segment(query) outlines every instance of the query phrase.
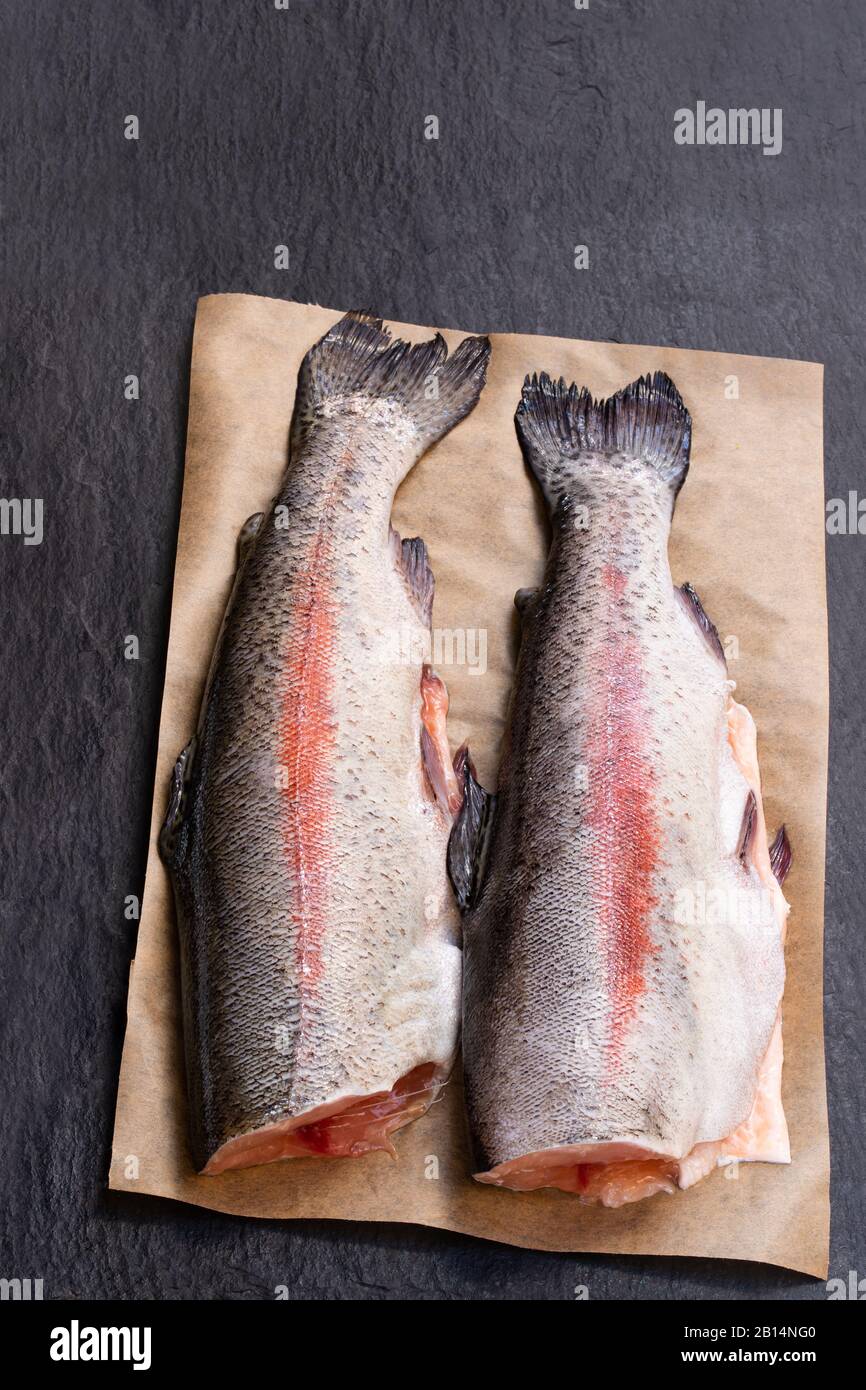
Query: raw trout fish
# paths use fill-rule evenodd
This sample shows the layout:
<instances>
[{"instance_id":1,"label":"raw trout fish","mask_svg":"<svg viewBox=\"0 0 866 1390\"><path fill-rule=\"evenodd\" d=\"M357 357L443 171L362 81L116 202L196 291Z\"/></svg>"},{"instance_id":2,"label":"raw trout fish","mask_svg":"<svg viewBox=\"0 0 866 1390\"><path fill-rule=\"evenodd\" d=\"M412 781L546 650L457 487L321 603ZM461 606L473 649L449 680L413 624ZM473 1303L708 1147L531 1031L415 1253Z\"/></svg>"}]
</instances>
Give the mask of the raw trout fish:
<instances>
[{"instance_id":1,"label":"raw trout fish","mask_svg":"<svg viewBox=\"0 0 866 1390\"><path fill-rule=\"evenodd\" d=\"M301 367L287 469L271 511L251 519L242 532L237 576L209 676L197 733L177 762L161 849L173 880L179 928L190 1127L194 1164L208 1174L300 1155L351 1156L391 1147L390 1134L426 1110L451 1069L459 1027L461 960L458 917L445 873L447 838L461 799L444 728L448 694L424 659L429 646L433 580L423 540L401 540L389 526L394 492L421 455L474 407L484 383L490 343L467 337L449 359L442 336L416 346L390 339L378 318L350 313L310 350Z\"/></svg>"},{"instance_id":2,"label":"raw trout fish","mask_svg":"<svg viewBox=\"0 0 866 1390\"><path fill-rule=\"evenodd\" d=\"M551 1186L612 1206L693 1184L718 1163L736 1158L791 1161L781 1100L783 944L787 907L780 887L791 858L784 826L770 848L763 814L754 722L734 699L720 640L691 586L674 587L667 556L674 501L687 473L691 431L689 414L670 379L657 372L602 402L546 376L527 378L516 419L520 444L550 510L552 541L543 584L516 595L522 638L496 798L480 788L465 750L458 763L465 799L449 844L449 872L464 912L463 1052L468 1106L479 1181L522 1190Z\"/></svg>"}]
</instances>

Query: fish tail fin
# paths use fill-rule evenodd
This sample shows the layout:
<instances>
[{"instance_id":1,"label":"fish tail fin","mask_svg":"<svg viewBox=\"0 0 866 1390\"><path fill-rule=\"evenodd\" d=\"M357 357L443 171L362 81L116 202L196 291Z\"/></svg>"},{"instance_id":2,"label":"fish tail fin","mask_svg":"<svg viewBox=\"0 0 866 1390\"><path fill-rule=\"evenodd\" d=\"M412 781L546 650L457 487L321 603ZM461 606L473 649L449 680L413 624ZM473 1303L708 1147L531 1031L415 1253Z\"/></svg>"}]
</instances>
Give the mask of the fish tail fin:
<instances>
[{"instance_id":1,"label":"fish tail fin","mask_svg":"<svg viewBox=\"0 0 866 1390\"><path fill-rule=\"evenodd\" d=\"M292 440L296 441L338 401L358 397L399 403L418 433L419 454L444 435L473 409L484 385L491 344L486 337L466 337L449 357L445 339L438 333L428 341L416 344L392 338L380 319L365 313L351 312L334 324L306 355L300 371Z\"/></svg>"},{"instance_id":2,"label":"fish tail fin","mask_svg":"<svg viewBox=\"0 0 866 1390\"><path fill-rule=\"evenodd\" d=\"M586 388L567 386L562 378L555 382L545 373L526 378L514 421L525 459L538 481L552 510L579 479L581 466L590 460L626 458L641 461L671 488L673 502L688 472L691 431L691 417L670 377L660 371L634 381L606 400L595 400Z\"/></svg>"}]
</instances>

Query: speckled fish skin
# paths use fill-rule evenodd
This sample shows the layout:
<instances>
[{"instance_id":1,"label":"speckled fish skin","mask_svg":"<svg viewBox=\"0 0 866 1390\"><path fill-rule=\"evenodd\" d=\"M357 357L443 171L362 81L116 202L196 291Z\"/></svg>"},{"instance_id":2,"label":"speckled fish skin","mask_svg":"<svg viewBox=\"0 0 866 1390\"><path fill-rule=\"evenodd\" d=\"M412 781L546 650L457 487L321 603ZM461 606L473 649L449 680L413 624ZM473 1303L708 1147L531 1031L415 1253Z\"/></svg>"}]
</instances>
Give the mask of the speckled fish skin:
<instances>
[{"instance_id":1,"label":"speckled fish skin","mask_svg":"<svg viewBox=\"0 0 866 1390\"><path fill-rule=\"evenodd\" d=\"M771 901L746 853L750 791L727 742L728 677L717 636L692 591L676 590L669 571L668 538L675 497L688 469L690 418L671 381L656 373L602 403L544 376L527 381L516 419L521 446L548 502L553 536L543 584L534 592L521 591L522 639L496 799L482 867L464 922L463 1054L476 1175L567 1148L576 1163L665 1154L682 1159L700 1142L725 1138L749 1115L785 981L783 951ZM713 913L700 910L707 901L727 904ZM692 901L698 909L683 922L683 905Z\"/></svg>"},{"instance_id":2,"label":"speckled fish skin","mask_svg":"<svg viewBox=\"0 0 866 1390\"><path fill-rule=\"evenodd\" d=\"M448 1075L458 1035L461 962L459 924L444 868L450 818L432 792L421 758L421 676L434 587L422 541L401 541L389 527L394 491L422 453L473 408L482 387L490 347L486 339L465 339L449 359L442 337L414 347L390 342L378 319L348 314L308 353L300 374L289 466L271 510L248 531L194 743L178 764L162 849L174 882L180 933L191 1138L195 1163L201 1170L229 1142L360 1097L386 1092L416 1067L433 1066L437 1085Z\"/></svg>"}]
</instances>

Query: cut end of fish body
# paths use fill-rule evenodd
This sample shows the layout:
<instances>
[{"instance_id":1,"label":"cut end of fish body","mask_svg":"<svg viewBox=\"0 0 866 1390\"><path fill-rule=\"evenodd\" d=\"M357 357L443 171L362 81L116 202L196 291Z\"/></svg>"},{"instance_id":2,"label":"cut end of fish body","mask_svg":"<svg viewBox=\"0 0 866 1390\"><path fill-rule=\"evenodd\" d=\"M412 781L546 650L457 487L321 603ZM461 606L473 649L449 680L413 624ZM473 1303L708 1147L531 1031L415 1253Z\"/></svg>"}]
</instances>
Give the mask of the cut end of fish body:
<instances>
[{"instance_id":1,"label":"cut end of fish body","mask_svg":"<svg viewBox=\"0 0 866 1390\"><path fill-rule=\"evenodd\" d=\"M201 1169L203 1176L215 1176L226 1171L257 1166L293 1157L347 1158L383 1149L394 1159L398 1157L390 1138L396 1131L423 1115L435 1100L447 1078L447 1071L432 1063L414 1068L390 1089L365 1096L351 1096L230 1139L212 1154Z\"/></svg>"},{"instance_id":2,"label":"cut end of fish body","mask_svg":"<svg viewBox=\"0 0 866 1390\"><path fill-rule=\"evenodd\" d=\"M607 399L595 400L587 388L554 380L546 373L527 375L514 421L526 461L541 486L551 510L555 510L564 496L581 490L581 472L601 459L642 464L670 491L671 508L688 472L692 420L673 381L661 371L636 380Z\"/></svg>"},{"instance_id":3,"label":"cut end of fish body","mask_svg":"<svg viewBox=\"0 0 866 1390\"><path fill-rule=\"evenodd\" d=\"M350 312L343 316L306 355L301 366L292 431L293 451L297 450L314 424L339 412L363 411L369 415L379 403L378 423L408 429L417 439L417 457L458 423L475 407L484 385L491 347L487 336L466 337L450 356L444 338L438 332L431 340L417 344L393 338L381 319L364 313Z\"/></svg>"}]
</instances>

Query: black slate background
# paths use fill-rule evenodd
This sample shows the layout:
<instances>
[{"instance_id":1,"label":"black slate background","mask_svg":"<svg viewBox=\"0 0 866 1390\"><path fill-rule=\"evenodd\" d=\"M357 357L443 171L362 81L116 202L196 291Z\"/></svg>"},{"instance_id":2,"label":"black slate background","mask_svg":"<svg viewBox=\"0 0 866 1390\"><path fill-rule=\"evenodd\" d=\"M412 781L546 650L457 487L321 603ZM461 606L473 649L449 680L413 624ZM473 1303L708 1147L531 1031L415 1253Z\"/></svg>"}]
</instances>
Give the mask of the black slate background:
<instances>
[{"instance_id":1,"label":"black slate background","mask_svg":"<svg viewBox=\"0 0 866 1390\"><path fill-rule=\"evenodd\" d=\"M564 0L292 0L171 0L2 0L2 313L3 496L45 498L45 541L38 547L0 536L2 805L0 820L2 1021L1 1276L44 1277L46 1296L257 1299L288 1283L300 1299L567 1299L585 1282L592 1298L824 1298L824 1284L768 1267L686 1260L550 1256L414 1228L244 1221L105 1191L133 927L122 915L125 894L141 894L181 486L189 351L196 296L216 290L248 291L343 306L368 306L399 320L705 348L825 361L827 495L864 488L864 9L859 0L593 0L583 13ZM864 1088L862 852L866 630L862 621L864 540L829 539L832 707L825 985L833 1160L833 1276L866 1271L863 1132ZM672 112L695 102L784 108L784 151L773 159L752 148L675 147ZM141 401L124 400L123 378L140 375ZM574 244L590 246L590 270L573 269ZM142 659L124 661L123 638L138 634ZM422 139L427 114L440 117L440 141ZM290 270L273 269L275 244L290 247ZM123 139L125 115L140 117L140 140Z\"/></svg>"}]
</instances>

